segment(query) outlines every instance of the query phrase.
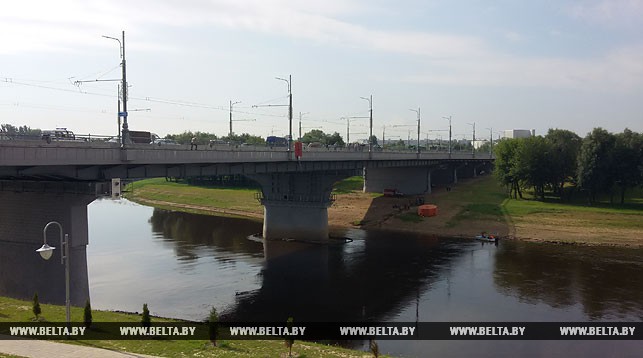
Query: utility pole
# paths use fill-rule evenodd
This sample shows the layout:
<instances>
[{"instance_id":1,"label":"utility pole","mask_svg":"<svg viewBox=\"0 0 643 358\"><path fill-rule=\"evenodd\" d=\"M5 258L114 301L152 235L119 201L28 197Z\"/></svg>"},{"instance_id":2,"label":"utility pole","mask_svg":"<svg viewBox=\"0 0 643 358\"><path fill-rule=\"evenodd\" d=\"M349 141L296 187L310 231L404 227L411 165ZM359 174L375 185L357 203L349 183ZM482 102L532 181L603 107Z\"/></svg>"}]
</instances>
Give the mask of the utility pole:
<instances>
[{"instance_id":1,"label":"utility pole","mask_svg":"<svg viewBox=\"0 0 643 358\"><path fill-rule=\"evenodd\" d=\"M310 113L308 112L303 112L305 113L299 112L299 135L298 140L301 141L302 135L302 116Z\"/></svg>"},{"instance_id":2,"label":"utility pole","mask_svg":"<svg viewBox=\"0 0 643 358\"><path fill-rule=\"evenodd\" d=\"M472 155L475 156L475 122L471 123L467 123L467 124L472 125L473 129L473 134L472 139L473 137L472 146Z\"/></svg>"},{"instance_id":3,"label":"utility pole","mask_svg":"<svg viewBox=\"0 0 643 358\"><path fill-rule=\"evenodd\" d=\"M420 108L419 106L417 110L413 109L409 109L412 111L416 112L417 114L417 153L419 156L420 152L420 119L421 121L420 112Z\"/></svg>"},{"instance_id":4,"label":"utility pole","mask_svg":"<svg viewBox=\"0 0 643 358\"><path fill-rule=\"evenodd\" d=\"M449 157L451 156L452 150L452 129L451 122L452 116L446 117L443 116L442 118L447 119L449 122L449 138L448 149Z\"/></svg>"},{"instance_id":5,"label":"utility pole","mask_svg":"<svg viewBox=\"0 0 643 358\"><path fill-rule=\"evenodd\" d=\"M289 153L292 149L292 118L293 114L292 107L292 77L290 74L288 79L276 77L275 78L286 82L288 86L288 91L289 103L288 105L289 109L288 113L289 123L289 127L288 146L287 150ZM290 153L288 157L290 161Z\"/></svg>"},{"instance_id":6,"label":"utility pole","mask_svg":"<svg viewBox=\"0 0 643 358\"><path fill-rule=\"evenodd\" d=\"M233 132L232 124L233 120L233 113L232 115L233 109L233 105L241 103L241 101L232 102L232 100L230 100L229 121L229 139L232 138Z\"/></svg>"},{"instance_id":7,"label":"utility pole","mask_svg":"<svg viewBox=\"0 0 643 358\"><path fill-rule=\"evenodd\" d=\"M117 38L103 35L103 37L114 40L119 42L120 47L122 74L121 85L122 107L122 112L119 108L119 120L121 116L123 118L122 131L121 144L123 147L128 144L132 144L129 136L129 132L127 119L128 115L127 104L127 91L126 68L125 45L125 35L123 30L122 32L122 40Z\"/></svg>"},{"instance_id":8,"label":"utility pole","mask_svg":"<svg viewBox=\"0 0 643 358\"><path fill-rule=\"evenodd\" d=\"M120 89L120 85L119 83L117 89L118 87L117 94L118 94L117 98L117 133L118 143L121 143L121 118L120 114L121 110L121 104Z\"/></svg>"},{"instance_id":9,"label":"utility pole","mask_svg":"<svg viewBox=\"0 0 643 358\"><path fill-rule=\"evenodd\" d=\"M360 98L368 101L369 103L369 140L368 138L369 146L369 159L373 158L372 157L372 141L373 133L372 135L373 123L373 114L372 99L372 95L369 96L371 97L360 97Z\"/></svg>"}]
</instances>

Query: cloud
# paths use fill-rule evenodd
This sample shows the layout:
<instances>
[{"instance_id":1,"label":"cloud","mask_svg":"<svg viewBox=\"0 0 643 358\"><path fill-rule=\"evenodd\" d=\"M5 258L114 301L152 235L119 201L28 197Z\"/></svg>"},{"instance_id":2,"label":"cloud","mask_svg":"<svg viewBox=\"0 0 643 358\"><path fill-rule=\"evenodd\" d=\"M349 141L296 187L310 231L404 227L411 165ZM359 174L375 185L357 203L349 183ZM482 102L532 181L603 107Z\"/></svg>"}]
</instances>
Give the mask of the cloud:
<instances>
[{"instance_id":1,"label":"cloud","mask_svg":"<svg viewBox=\"0 0 643 358\"><path fill-rule=\"evenodd\" d=\"M641 27L641 20L643 17L643 0L601 0L597 1L584 1L574 5L569 8L569 13L576 18L606 26L615 27L633 27L631 26Z\"/></svg>"},{"instance_id":2,"label":"cloud","mask_svg":"<svg viewBox=\"0 0 643 358\"><path fill-rule=\"evenodd\" d=\"M213 26L231 30L265 34L363 50L411 56L426 63L424 74L406 77L408 81L448 84L486 85L553 86L580 88L609 86L630 88L643 85L641 73L643 51L638 46L623 46L598 57L585 59L518 56L496 50L480 36L430 32L385 30L355 23L346 20L357 14L361 15L370 8L356 1L338 0L310 0L303 2L283 0L194 0L187 5L183 0L144 0L86 1L60 0L54 1L11 1L0 15L0 33L5 34L0 40L0 53L67 51L80 51L89 46L113 46L107 41L100 41L97 36L105 34L117 36L125 28L129 34L141 34L132 38L155 38L150 35L159 26L189 28ZM643 0L609 0L575 5L570 11L576 17L602 22L617 22L622 20L643 18ZM134 41L129 44L140 50L174 50L182 45L150 42L144 43ZM504 35L509 41L521 41L523 36L514 32L509 32Z\"/></svg>"}]
</instances>

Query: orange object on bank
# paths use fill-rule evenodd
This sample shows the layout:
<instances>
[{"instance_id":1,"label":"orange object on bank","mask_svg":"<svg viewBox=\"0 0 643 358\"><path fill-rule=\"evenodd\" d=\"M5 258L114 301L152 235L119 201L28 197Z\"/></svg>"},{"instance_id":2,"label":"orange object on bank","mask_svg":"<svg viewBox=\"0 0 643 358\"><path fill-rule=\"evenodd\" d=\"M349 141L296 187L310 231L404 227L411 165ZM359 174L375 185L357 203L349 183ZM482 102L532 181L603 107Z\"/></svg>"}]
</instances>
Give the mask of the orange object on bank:
<instances>
[{"instance_id":1,"label":"orange object on bank","mask_svg":"<svg viewBox=\"0 0 643 358\"><path fill-rule=\"evenodd\" d=\"M433 205L427 204L426 205L422 205L418 206L418 215L420 216L429 217L436 216L438 211L437 205Z\"/></svg>"}]
</instances>

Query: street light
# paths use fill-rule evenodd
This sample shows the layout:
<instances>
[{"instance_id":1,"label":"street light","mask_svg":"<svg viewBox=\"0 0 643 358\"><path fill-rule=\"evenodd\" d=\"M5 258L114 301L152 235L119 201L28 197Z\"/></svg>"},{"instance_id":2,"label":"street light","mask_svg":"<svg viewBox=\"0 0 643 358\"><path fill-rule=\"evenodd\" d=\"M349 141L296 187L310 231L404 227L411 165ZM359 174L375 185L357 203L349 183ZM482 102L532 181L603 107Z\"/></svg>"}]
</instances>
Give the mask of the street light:
<instances>
[{"instance_id":1,"label":"street light","mask_svg":"<svg viewBox=\"0 0 643 358\"><path fill-rule=\"evenodd\" d=\"M360 97L360 98L368 101L369 103L369 137L368 141L369 145L369 159L373 158L372 157L372 141L373 133L372 135L373 119L373 114L372 99L372 95L369 96L371 97Z\"/></svg>"},{"instance_id":2,"label":"street light","mask_svg":"<svg viewBox=\"0 0 643 358\"><path fill-rule=\"evenodd\" d=\"M301 141L302 133L302 116L311 113L309 112L303 112L305 113L299 112L299 133L298 140Z\"/></svg>"},{"instance_id":3,"label":"street light","mask_svg":"<svg viewBox=\"0 0 643 358\"><path fill-rule=\"evenodd\" d=\"M417 154L420 154L420 112L420 108L419 106L417 110L413 109L408 109L411 111L412 111L416 112L418 117L417 118Z\"/></svg>"},{"instance_id":4,"label":"street light","mask_svg":"<svg viewBox=\"0 0 643 358\"><path fill-rule=\"evenodd\" d=\"M125 47L125 38L124 31L122 31L122 41L117 38L103 35L102 37L109 39L115 40L119 43L120 53L122 61L121 63L122 71L122 82L121 86L122 96L122 100L123 108L121 113L119 113L119 118L122 114L123 119L122 136L122 141L121 143L123 146L130 143L129 132L127 118L128 114L127 107L127 91L126 70Z\"/></svg>"},{"instance_id":5,"label":"street light","mask_svg":"<svg viewBox=\"0 0 643 358\"><path fill-rule=\"evenodd\" d=\"M490 132L490 145L489 154L490 158L491 158L493 151L493 129L491 128L485 128L488 129Z\"/></svg>"},{"instance_id":6,"label":"street light","mask_svg":"<svg viewBox=\"0 0 643 358\"><path fill-rule=\"evenodd\" d=\"M442 118L447 119L449 122L449 144L448 149L449 157L451 156L452 150L452 143L451 145L452 139L452 130L451 121L452 117L451 116L447 117L443 116Z\"/></svg>"},{"instance_id":7,"label":"street light","mask_svg":"<svg viewBox=\"0 0 643 358\"><path fill-rule=\"evenodd\" d=\"M232 138L233 131L232 126L232 121L233 121L232 117L233 105L241 103L241 101L232 102L230 99L229 121L229 138Z\"/></svg>"},{"instance_id":8,"label":"street light","mask_svg":"<svg viewBox=\"0 0 643 358\"><path fill-rule=\"evenodd\" d=\"M289 129L288 146L287 151L290 152L292 147L292 114L293 116L292 109L292 96L291 85L292 81L291 76L290 74L288 79L277 77L274 78L280 80L281 80L286 82L288 86L289 108L289 114L288 112L289 120ZM290 161L290 154L288 157Z\"/></svg>"},{"instance_id":9,"label":"street light","mask_svg":"<svg viewBox=\"0 0 643 358\"><path fill-rule=\"evenodd\" d=\"M61 245L62 249L61 254L61 264L65 264L65 280L66 302L66 321L70 323L70 285L69 252L69 238L68 234L64 234L64 240L63 237L63 229L61 224L55 221L51 221L44 226L43 233L43 239L44 243L42 247L35 251L41 255L42 258L46 260L50 259L56 247L49 246L46 241L46 234L47 230L50 225L57 225L59 229Z\"/></svg>"},{"instance_id":10,"label":"street light","mask_svg":"<svg viewBox=\"0 0 643 358\"><path fill-rule=\"evenodd\" d=\"M475 122L471 123L467 123L468 125L472 125L473 129L472 144L472 155L475 156Z\"/></svg>"}]
</instances>

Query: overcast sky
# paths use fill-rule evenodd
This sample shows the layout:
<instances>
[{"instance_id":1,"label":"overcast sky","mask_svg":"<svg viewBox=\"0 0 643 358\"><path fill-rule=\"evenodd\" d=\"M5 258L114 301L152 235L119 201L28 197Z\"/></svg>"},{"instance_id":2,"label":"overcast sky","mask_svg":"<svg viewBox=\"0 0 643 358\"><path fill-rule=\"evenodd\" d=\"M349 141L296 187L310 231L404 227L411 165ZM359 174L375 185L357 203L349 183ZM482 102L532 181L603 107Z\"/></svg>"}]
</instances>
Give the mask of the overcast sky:
<instances>
[{"instance_id":1,"label":"overcast sky","mask_svg":"<svg viewBox=\"0 0 643 358\"><path fill-rule=\"evenodd\" d=\"M116 135L117 82L74 82L101 79L120 79L119 43L101 36L120 37L125 30L130 129L151 131L162 135L190 130L227 135L229 128L229 101L242 101L233 108L233 132L283 136L288 134L287 107L252 107L259 104L287 104L287 83L274 78L292 75L293 111L293 137L298 137L299 112L303 112L304 133L315 127L327 132L337 131L346 138L346 117L368 117L369 102L359 97L373 96L374 134L381 138L385 124L387 138L414 136L417 114L408 109L421 107L422 138L431 129L430 137L447 136L448 122L442 116L452 116L454 138L471 137L471 123L476 122L477 137L489 137L489 129L535 129L538 135L550 128L570 129L583 136L597 125L615 132L628 128L643 132L643 0L526 1L336 0L143 0L37 1L24 0L5 2L0 13L0 122L46 129L64 126L80 134ZM366 138L368 119L351 119L351 139Z\"/></svg>"}]
</instances>

